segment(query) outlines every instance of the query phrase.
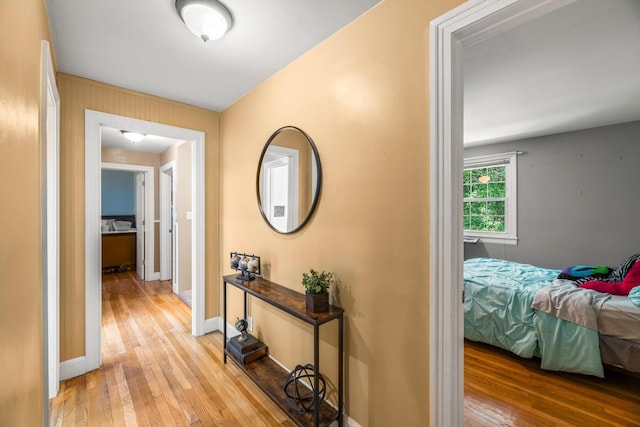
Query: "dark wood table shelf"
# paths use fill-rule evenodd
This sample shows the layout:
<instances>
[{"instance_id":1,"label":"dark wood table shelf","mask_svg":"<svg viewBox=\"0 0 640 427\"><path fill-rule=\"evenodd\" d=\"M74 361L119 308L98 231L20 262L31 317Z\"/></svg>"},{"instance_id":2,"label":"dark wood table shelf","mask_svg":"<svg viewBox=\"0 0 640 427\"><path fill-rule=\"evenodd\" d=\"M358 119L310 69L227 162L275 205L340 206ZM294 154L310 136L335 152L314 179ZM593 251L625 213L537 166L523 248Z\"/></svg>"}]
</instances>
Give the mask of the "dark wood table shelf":
<instances>
[{"instance_id":1,"label":"dark wood table shelf","mask_svg":"<svg viewBox=\"0 0 640 427\"><path fill-rule=\"evenodd\" d=\"M266 394L284 411L297 426L306 427L314 425L314 418L312 412L300 414L293 410L287 403L284 397L283 390L284 385L288 372L268 357L264 357L247 365L243 365L236 360L227 349L226 353L229 359L242 371ZM320 425L327 426L338 418L338 411L326 402L321 402L319 420Z\"/></svg>"},{"instance_id":2,"label":"dark wood table shelf","mask_svg":"<svg viewBox=\"0 0 640 427\"><path fill-rule=\"evenodd\" d=\"M231 356L236 365L250 377L271 399L283 409L298 426L327 426L337 419L339 427L343 427L344 391L344 353L343 338L344 309L331 305L327 311L319 313L307 312L305 295L275 283L259 277L250 281L241 281L234 275L223 276L223 310L224 364L227 360L227 285L231 285L243 291L244 301L244 318L247 318L247 295L251 295L277 308L302 321L312 325L314 333L314 365L316 372L320 372L319 347L319 327L324 324L333 320L338 320L338 410L325 402L315 406L314 411L303 414L299 414L290 407L285 400L283 388L288 372L268 357L259 360L246 365L239 363ZM318 376L314 376L314 390L318 390ZM317 394L313 398L320 400Z\"/></svg>"}]
</instances>

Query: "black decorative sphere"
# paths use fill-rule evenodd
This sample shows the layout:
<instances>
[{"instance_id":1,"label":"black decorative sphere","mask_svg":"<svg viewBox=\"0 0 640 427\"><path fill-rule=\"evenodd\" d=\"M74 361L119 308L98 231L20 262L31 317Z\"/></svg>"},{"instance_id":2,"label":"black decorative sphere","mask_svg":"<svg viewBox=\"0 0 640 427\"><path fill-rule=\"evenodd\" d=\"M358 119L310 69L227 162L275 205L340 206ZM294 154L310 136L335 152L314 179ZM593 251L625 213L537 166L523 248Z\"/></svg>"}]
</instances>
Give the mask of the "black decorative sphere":
<instances>
[{"instance_id":1,"label":"black decorative sphere","mask_svg":"<svg viewBox=\"0 0 640 427\"><path fill-rule=\"evenodd\" d=\"M284 386L285 400L289 406L299 414L314 411L313 389L314 385L315 370L312 364L303 365L299 365L288 375ZM318 389L319 404L324 400L326 391L326 384L322 375L318 374Z\"/></svg>"}]
</instances>

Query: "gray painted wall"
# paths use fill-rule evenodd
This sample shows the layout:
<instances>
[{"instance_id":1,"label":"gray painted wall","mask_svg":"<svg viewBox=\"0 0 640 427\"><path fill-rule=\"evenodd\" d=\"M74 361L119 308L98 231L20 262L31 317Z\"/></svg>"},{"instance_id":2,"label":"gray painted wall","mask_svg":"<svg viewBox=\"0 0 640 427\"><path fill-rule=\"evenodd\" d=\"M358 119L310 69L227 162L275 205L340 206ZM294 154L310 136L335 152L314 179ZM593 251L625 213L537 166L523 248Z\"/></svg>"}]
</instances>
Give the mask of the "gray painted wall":
<instances>
[{"instance_id":1,"label":"gray painted wall","mask_svg":"<svg viewBox=\"0 0 640 427\"><path fill-rule=\"evenodd\" d=\"M551 268L563 268L567 266L599 264L614 266L630 255L640 252L640 121L499 144L469 148L464 151L465 158L482 155L515 151L525 152L518 156L518 245L483 244L464 244L465 259L476 257L489 257L509 260Z\"/></svg>"}]
</instances>

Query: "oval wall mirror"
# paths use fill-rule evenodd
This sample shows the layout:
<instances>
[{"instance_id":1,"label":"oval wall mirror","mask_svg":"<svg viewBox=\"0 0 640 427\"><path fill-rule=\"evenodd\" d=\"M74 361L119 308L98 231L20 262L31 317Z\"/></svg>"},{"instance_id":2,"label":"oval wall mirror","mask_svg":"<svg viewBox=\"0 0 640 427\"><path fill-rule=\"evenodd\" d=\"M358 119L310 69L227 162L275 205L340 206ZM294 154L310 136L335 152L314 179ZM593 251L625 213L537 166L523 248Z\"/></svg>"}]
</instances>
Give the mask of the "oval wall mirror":
<instances>
[{"instance_id":1,"label":"oval wall mirror","mask_svg":"<svg viewBox=\"0 0 640 427\"><path fill-rule=\"evenodd\" d=\"M284 234L294 233L302 228L310 218L319 199L322 176L320 160L317 149L311 138L301 129L291 126L286 126L275 131L267 141L261 155L258 166L257 179L257 192L258 204L262 215L266 222L274 231Z\"/></svg>"}]
</instances>

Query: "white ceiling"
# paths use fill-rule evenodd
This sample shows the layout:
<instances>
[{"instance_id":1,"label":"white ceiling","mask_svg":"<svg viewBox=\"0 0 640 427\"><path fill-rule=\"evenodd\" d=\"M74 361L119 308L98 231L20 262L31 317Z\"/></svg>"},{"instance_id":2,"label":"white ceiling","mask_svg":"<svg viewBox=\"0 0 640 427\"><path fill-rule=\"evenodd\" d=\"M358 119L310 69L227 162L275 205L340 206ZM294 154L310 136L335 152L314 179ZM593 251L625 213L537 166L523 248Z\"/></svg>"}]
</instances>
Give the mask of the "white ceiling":
<instances>
[{"instance_id":1,"label":"white ceiling","mask_svg":"<svg viewBox=\"0 0 640 427\"><path fill-rule=\"evenodd\" d=\"M100 81L217 111L223 110L263 81L375 5L380 0L222 0L233 13L234 27L221 40L204 43L189 32L175 12L174 0L46 0L59 71ZM572 4L464 50L465 144L470 145L505 141L631 121L640 119L640 0L577 0Z\"/></svg>"},{"instance_id":2,"label":"white ceiling","mask_svg":"<svg viewBox=\"0 0 640 427\"><path fill-rule=\"evenodd\" d=\"M273 74L342 28L381 0L221 0L233 14L234 26L222 39L205 43L189 32L175 11L175 0L46 0L57 63L59 71L182 102L215 111L223 110Z\"/></svg>"},{"instance_id":3,"label":"white ceiling","mask_svg":"<svg viewBox=\"0 0 640 427\"><path fill-rule=\"evenodd\" d=\"M640 120L640 0L577 0L576 2L465 50L464 86L464 132L465 146L511 140Z\"/></svg>"}]
</instances>

